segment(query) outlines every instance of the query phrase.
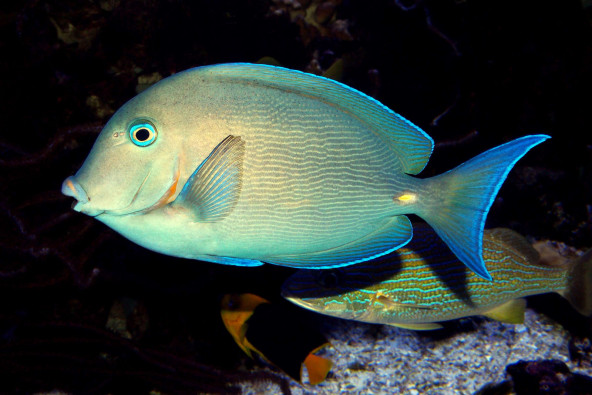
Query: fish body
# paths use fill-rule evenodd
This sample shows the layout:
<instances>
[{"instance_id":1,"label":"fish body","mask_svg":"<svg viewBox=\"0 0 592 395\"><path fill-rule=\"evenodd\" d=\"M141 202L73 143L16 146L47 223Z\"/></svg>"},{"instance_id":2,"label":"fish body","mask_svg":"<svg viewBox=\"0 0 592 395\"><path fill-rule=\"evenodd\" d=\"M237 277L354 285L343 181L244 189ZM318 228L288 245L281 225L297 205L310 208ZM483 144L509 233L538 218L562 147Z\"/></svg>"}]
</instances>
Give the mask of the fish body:
<instances>
[{"instance_id":1,"label":"fish body","mask_svg":"<svg viewBox=\"0 0 592 395\"><path fill-rule=\"evenodd\" d=\"M549 137L544 135L526 136L495 148L440 176L424 179L413 177L425 167L433 148L433 140L419 128L370 97L333 80L279 67L249 64L225 64L190 69L160 81L123 105L105 126L81 169L63 182L62 192L79 200L73 209L91 215L140 245L168 255L234 265L255 266L265 262L279 265L322 269L349 265L382 256L406 244L412 237L412 227L405 214L417 214L430 223L463 262L485 278L490 278L481 258L481 235L485 217L499 188L513 164L531 148Z\"/></svg>"},{"instance_id":2,"label":"fish body","mask_svg":"<svg viewBox=\"0 0 592 395\"><path fill-rule=\"evenodd\" d=\"M522 322L525 306L523 297L550 292L556 292L565 296L582 314L591 314L589 288L591 283L592 253L586 254L574 264L548 265L542 263L538 252L520 235L508 229L499 228L485 231L483 243L483 256L493 280L488 282L466 268L449 250L429 227L416 227L414 239L406 246L372 264L362 264L323 272L303 270L296 273L286 281L283 287L283 296L299 306L330 316L365 322L387 324L413 329L435 329L441 326L435 323L469 316L482 315L502 321L516 323Z\"/></svg>"}]
</instances>

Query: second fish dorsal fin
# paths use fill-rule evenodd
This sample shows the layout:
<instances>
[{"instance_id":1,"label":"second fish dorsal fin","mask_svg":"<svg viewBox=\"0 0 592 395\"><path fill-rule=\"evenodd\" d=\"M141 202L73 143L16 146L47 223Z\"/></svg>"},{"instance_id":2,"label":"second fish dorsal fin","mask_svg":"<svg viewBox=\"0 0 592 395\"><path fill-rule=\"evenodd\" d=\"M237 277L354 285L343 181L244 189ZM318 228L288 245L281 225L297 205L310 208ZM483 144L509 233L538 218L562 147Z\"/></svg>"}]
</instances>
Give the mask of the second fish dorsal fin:
<instances>
[{"instance_id":1,"label":"second fish dorsal fin","mask_svg":"<svg viewBox=\"0 0 592 395\"><path fill-rule=\"evenodd\" d=\"M242 185L242 167L245 143L241 138L230 135L221 142L198 167L187 181L173 205L181 205L192 212L196 220L200 222L214 222L222 219L232 212L238 201Z\"/></svg>"},{"instance_id":2,"label":"second fish dorsal fin","mask_svg":"<svg viewBox=\"0 0 592 395\"><path fill-rule=\"evenodd\" d=\"M485 230L484 235L484 240L501 245L503 250L510 249L518 255L523 257L528 263L536 264L540 261L540 256L536 249L523 236L512 230L507 228L495 228L493 229Z\"/></svg>"}]
</instances>

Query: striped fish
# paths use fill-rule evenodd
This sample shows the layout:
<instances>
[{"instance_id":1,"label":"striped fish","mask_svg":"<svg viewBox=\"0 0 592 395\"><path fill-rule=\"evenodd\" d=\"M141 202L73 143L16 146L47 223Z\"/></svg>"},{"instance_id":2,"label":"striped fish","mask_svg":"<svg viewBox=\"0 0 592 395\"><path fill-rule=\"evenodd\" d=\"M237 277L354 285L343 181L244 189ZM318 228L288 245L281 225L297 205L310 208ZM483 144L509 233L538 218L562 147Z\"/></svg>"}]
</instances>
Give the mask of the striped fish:
<instances>
[{"instance_id":1,"label":"striped fish","mask_svg":"<svg viewBox=\"0 0 592 395\"><path fill-rule=\"evenodd\" d=\"M257 266L265 262L279 265L320 269L350 265L380 257L406 244L412 237L412 227L405 214L417 214L430 223L461 261L485 278L490 279L481 256L482 225L493 200L511 167L531 148L549 137L544 135L526 136L492 149L440 176L424 179L413 177L425 167L433 148L433 140L419 128L370 97L334 80L273 66L248 64L225 64L190 69L160 81L122 106L105 126L79 172L64 181L61 192L78 200L73 209L95 217L127 238L147 248L169 255L232 265Z\"/></svg>"},{"instance_id":2,"label":"striped fish","mask_svg":"<svg viewBox=\"0 0 592 395\"><path fill-rule=\"evenodd\" d=\"M566 297L577 310L586 316L592 314L592 295L589 289L592 282L592 249L574 262L568 262L556 255L546 253L543 258L522 236L508 229L500 228L484 231L483 257L488 266L493 281L486 281L469 270L455 257L429 227L416 227L416 233L412 242L388 256L376 262L322 272L305 270L298 271L283 284L283 296L297 305L326 315L363 322L387 324L415 330L431 330L442 326L436 323L468 316L483 315L503 322L520 323L524 320L525 296L552 292L556 292Z\"/></svg>"}]
</instances>

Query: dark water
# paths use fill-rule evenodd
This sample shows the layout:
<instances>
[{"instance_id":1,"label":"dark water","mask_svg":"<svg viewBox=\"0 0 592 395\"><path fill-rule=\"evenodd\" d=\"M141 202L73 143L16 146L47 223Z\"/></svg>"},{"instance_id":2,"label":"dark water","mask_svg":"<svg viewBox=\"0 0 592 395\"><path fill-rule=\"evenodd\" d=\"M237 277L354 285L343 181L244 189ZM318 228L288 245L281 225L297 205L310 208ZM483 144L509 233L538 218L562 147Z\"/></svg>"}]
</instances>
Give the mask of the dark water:
<instances>
[{"instance_id":1,"label":"dark water","mask_svg":"<svg viewBox=\"0 0 592 395\"><path fill-rule=\"evenodd\" d=\"M175 394L195 390L231 392L226 383L261 378L236 370L244 357L219 321L219 297L228 292L254 292L280 304L279 287L291 270L271 267L244 269L174 259L146 251L128 242L97 222L70 210L71 201L59 193L61 181L79 167L108 116L136 93L140 85L190 67L223 62L254 62L268 55L286 67L321 73L339 59L345 64L341 81L375 97L426 130L438 144L423 176L438 174L491 147L526 134L545 133L553 137L520 160L502 188L488 218L487 226L508 226L532 238L551 238L582 249L592 247L592 144L590 118L592 83L592 8L584 1L523 2L497 1L300 1L302 9L318 7L307 20L290 2L249 0L195 1L110 0L81 2L36 0L0 4L0 369L7 377L0 381L0 392L27 392L57 388L75 392L117 392L131 383L142 393L154 388ZM286 308L313 321L318 319L286 304Z\"/></svg>"}]
</instances>

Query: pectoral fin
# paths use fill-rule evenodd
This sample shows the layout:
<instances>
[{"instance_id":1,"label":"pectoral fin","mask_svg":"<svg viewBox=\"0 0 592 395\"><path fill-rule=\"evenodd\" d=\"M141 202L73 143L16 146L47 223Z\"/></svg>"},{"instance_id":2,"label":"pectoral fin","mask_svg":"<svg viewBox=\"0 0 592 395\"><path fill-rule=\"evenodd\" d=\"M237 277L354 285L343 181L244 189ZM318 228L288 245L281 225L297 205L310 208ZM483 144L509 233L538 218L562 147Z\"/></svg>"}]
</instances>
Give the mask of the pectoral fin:
<instances>
[{"instance_id":1,"label":"pectoral fin","mask_svg":"<svg viewBox=\"0 0 592 395\"><path fill-rule=\"evenodd\" d=\"M215 222L222 219L232 212L238 201L242 185L242 166L245 148L245 143L241 138L230 135L223 140L210 154L195 171L187 181L177 199L172 204L176 206L182 206L192 212L196 220L200 222Z\"/></svg>"},{"instance_id":2,"label":"pectoral fin","mask_svg":"<svg viewBox=\"0 0 592 395\"><path fill-rule=\"evenodd\" d=\"M516 324L520 324L524 322L524 318L526 303L526 299L514 299L496 307L482 314L492 319L502 322Z\"/></svg>"}]
</instances>

